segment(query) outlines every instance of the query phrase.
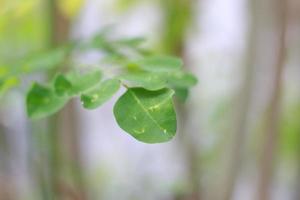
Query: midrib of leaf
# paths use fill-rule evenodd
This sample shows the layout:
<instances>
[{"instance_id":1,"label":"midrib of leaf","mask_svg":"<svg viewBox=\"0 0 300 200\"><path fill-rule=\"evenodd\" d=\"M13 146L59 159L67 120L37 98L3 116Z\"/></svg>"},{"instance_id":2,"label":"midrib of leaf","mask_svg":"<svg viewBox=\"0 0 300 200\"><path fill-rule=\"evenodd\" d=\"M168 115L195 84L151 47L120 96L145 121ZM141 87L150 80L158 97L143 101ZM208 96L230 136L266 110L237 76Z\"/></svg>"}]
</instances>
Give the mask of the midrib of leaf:
<instances>
[{"instance_id":1,"label":"midrib of leaf","mask_svg":"<svg viewBox=\"0 0 300 200\"><path fill-rule=\"evenodd\" d=\"M129 91L130 93L136 101L138 104L142 109L143 110L144 110L148 117L153 121L155 125L159 127L159 128L162 132L167 134L170 138L170 134L169 136L168 131L159 124L157 122L148 111L139 99L134 93L135 92ZM161 104L164 103L167 99L168 101L169 95L168 97L159 103L159 105L163 105Z\"/></svg>"}]
</instances>

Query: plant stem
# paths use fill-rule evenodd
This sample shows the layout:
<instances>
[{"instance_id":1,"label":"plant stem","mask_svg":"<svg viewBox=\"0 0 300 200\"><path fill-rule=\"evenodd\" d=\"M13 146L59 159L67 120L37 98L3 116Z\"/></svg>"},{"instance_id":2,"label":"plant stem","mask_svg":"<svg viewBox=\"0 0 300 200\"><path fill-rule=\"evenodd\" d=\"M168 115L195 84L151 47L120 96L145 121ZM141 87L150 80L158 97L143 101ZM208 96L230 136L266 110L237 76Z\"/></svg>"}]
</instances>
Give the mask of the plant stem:
<instances>
[{"instance_id":1,"label":"plant stem","mask_svg":"<svg viewBox=\"0 0 300 200\"><path fill-rule=\"evenodd\" d=\"M4 124L2 124L2 120L0 116L0 198L1 199L10 200L14 200L16 199L15 195L17 191L15 191L14 184L10 172L10 161L11 157L10 153L10 144L8 136L9 136L9 131L7 126L6 128ZM2 111L0 111L0 115L1 117L2 115Z\"/></svg>"}]
</instances>

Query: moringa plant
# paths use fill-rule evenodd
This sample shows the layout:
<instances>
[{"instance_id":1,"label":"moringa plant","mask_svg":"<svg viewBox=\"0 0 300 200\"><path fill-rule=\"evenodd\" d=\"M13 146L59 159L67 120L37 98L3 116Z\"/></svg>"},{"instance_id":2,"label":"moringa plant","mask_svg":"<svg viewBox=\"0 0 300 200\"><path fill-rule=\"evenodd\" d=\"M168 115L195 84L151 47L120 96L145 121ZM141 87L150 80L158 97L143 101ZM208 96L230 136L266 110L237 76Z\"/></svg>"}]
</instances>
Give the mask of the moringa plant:
<instances>
[{"instance_id":1,"label":"moringa plant","mask_svg":"<svg viewBox=\"0 0 300 200\"><path fill-rule=\"evenodd\" d=\"M112 37L109 31L103 31L88 41L82 41L66 45L42 54L26 59L14 70L7 68L2 68L0 76L0 91L4 91L17 84L20 76L26 73L31 73L41 70L55 70L54 74L48 82L42 84L35 81L27 93L26 104L28 116L32 119L38 119L47 117L57 112L65 106L67 102L73 98L80 98L82 105L85 109L95 109L102 105L113 97L119 90L121 86L126 90L124 94L120 96L114 106L113 110L116 121L121 128L139 141L147 143L159 143L168 141L175 135L177 127L176 114L174 107L173 100L174 95L180 100L184 101L188 94L188 89L196 84L197 80L193 75L182 70L183 62L178 58L172 56L156 55L142 47L144 38L128 38L116 39ZM99 52L102 56L98 64L94 65L83 65L84 67L73 62L71 58L78 53L84 54L91 51Z\"/></svg>"}]
</instances>

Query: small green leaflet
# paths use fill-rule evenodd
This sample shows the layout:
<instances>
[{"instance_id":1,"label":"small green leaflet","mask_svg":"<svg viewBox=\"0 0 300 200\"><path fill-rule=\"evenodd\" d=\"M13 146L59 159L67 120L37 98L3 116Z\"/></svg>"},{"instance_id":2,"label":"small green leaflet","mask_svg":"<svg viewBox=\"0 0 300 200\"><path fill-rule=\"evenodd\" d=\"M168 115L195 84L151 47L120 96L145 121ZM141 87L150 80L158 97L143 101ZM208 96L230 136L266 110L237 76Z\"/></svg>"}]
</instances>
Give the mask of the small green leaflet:
<instances>
[{"instance_id":1,"label":"small green leaflet","mask_svg":"<svg viewBox=\"0 0 300 200\"><path fill-rule=\"evenodd\" d=\"M108 79L95 86L94 89L88 91L88 92L81 95L81 102L83 103L83 107L87 109L94 109L100 106L107 101L119 90L120 86L120 81L116 79Z\"/></svg>"},{"instance_id":2,"label":"small green leaflet","mask_svg":"<svg viewBox=\"0 0 300 200\"><path fill-rule=\"evenodd\" d=\"M79 95L85 92L90 89L96 85L101 81L102 75L101 71L99 70L95 70L84 74L79 74L78 72L74 71L66 75L62 75L62 74L57 76L54 83L56 93L59 95L67 94L70 96Z\"/></svg>"},{"instance_id":3,"label":"small green leaflet","mask_svg":"<svg viewBox=\"0 0 300 200\"><path fill-rule=\"evenodd\" d=\"M175 97L180 101L183 103L186 101L189 95L189 90L185 88L174 88L175 92Z\"/></svg>"},{"instance_id":4,"label":"small green leaflet","mask_svg":"<svg viewBox=\"0 0 300 200\"><path fill-rule=\"evenodd\" d=\"M104 53L110 56L112 56L117 58L123 57L122 53L120 52L119 48L118 48L114 45L112 41L110 41L107 35L109 31L108 29L107 31L103 32L100 33L95 36L88 45L89 46L92 48L99 49Z\"/></svg>"},{"instance_id":5,"label":"small green leaflet","mask_svg":"<svg viewBox=\"0 0 300 200\"><path fill-rule=\"evenodd\" d=\"M100 70L95 70L82 75L76 74L72 74L74 75L70 77L70 82L72 83L72 87L70 91L70 95L75 95L80 94L90 89L94 86L99 83L102 77L102 74Z\"/></svg>"},{"instance_id":6,"label":"small green leaflet","mask_svg":"<svg viewBox=\"0 0 300 200\"><path fill-rule=\"evenodd\" d=\"M58 97L52 89L41 85L37 83L34 83L27 95L26 103L27 107L27 112L30 118L35 119L46 117L55 113L61 109L66 103L68 99L63 97Z\"/></svg>"},{"instance_id":7,"label":"small green leaflet","mask_svg":"<svg viewBox=\"0 0 300 200\"><path fill-rule=\"evenodd\" d=\"M27 73L30 73L37 72L45 70L49 70L56 67L60 64L63 63L67 54L67 49L65 48L59 48L50 51L33 56L27 58L9 67L0 67L0 96L2 95L8 90L18 85L20 81L19 82L20 76L21 76Z\"/></svg>"},{"instance_id":8,"label":"small green leaflet","mask_svg":"<svg viewBox=\"0 0 300 200\"><path fill-rule=\"evenodd\" d=\"M147 143L159 143L168 141L173 138L176 133L177 125L176 119L176 115L172 99L174 92L173 90L165 88L160 90L154 91L149 91L142 88L129 88L126 93L122 95L116 103L114 107L114 114L117 122L122 129L127 132L135 138L140 141Z\"/></svg>"},{"instance_id":9,"label":"small green leaflet","mask_svg":"<svg viewBox=\"0 0 300 200\"><path fill-rule=\"evenodd\" d=\"M21 71L22 72L27 73L35 71L46 70L56 67L63 62L66 56L67 52L68 51L64 48L57 48L59 49L55 49L48 52L37 55L26 60L24 64L22 64Z\"/></svg>"},{"instance_id":10,"label":"small green leaflet","mask_svg":"<svg viewBox=\"0 0 300 200\"><path fill-rule=\"evenodd\" d=\"M168 56L151 56L139 60L135 62L134 63L144 70L152 72L164 72L180 70L183 65L183 64L182 60L176 57Z\"/></svg>"},{"instance_id":11,"label":"small green leaflet","mask_svg":"<svg viewBox=\"0 0 300 200\"><path fill-rule=\"evenodd\" d=\"M129 72L127 73L122 75L118 78L123 81L130 87L142 87L148 90L158 90L166 87L167 86L167 82L165 78L164 80L160 75L156 73L144 72Z\"/></svg>"},{"instance_id":12,"label":"small green leaflet","mask_svg":"<svg viewBox=\"0 0 300 200\"><path fill-rule=\"evenodd\" d=\"M141 44L145 42L145 38L141 37L136 37L132 38L126 38L115 41L116 44L121 45L132 47L137 47L141 45Z\"/></svg>"},{"instance_id":13,"label":"small green leaflet","mask_svg":"<svg viewBox=\"0 0 300 200\"><path fill-rule=\"evenodd\" d=\"M60 96L67 94L71 89L72 87L72 83L63 75L62 74L58 75L55 79L54 86L56 94L58 94Z\"/></svg>"},{"instance_id":14,"label":"small green leaflet","mask_svg":"<svg viewBox=\"0 0 300 200\"><path fill-rule=\"evenodd\" d=\"M171 87L180 88L188 88L193 86L197 84L197 78L193 75L192 74L180 71L175 71L173 72L166 73L161 75L166 78L168 82Z\"/></svg>"}]
</instances>

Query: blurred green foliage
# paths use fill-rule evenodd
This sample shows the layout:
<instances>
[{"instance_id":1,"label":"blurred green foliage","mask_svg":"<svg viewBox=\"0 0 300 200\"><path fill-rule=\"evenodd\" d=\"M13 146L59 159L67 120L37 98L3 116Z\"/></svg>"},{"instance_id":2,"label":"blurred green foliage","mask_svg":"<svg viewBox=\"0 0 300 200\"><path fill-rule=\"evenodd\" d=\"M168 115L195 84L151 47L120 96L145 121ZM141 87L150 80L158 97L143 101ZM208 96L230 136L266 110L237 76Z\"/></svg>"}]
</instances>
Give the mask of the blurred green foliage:
<instances>
[{"instance_id":1,"label":"blurred green foliage","mask_svg":"<svg viewBox=\"0 0 300 200\"><path fill-rule=\"evenodd\" d=\"M281 135L280 139L281 145L281 151L285 157L291 158L292 159L297 158L300 156L298 154L300 150L300 145L299 147L300 139L300 121L299 123L300 115L300 104L298 103L290 103L292 104L288 104L284 110L281 122L281 126L280 130L282 134Z\"/></svg>"},{"instance_id":2,"label":"blurred green foliage","mask_svg":"<svg viewBox=\"0 0 300 200\"><path fill-rule=\"evenodd\" d=\"M19 59L28 54L28 52L37 50L43 48L46 43L47 37L47 16L45 16L45 6L41 0L1 0L0 15L1 15L0 22L0 63L5 64L13 62L17 59Z\"/></svg>"},{"instance_id":3,"label":"blurred green foliage","mask_svg":"<svg viewBox=\"0 0 300 200\"><path fill-rule=\"evenodd\" d=\"M179 56L182 52L183 46L182 46L185 42L186 37L185 37L188 30L190 26L193 22L193 10L195 5L193 0L163 0L165 1L160 1L164 16L163 32L163 36L161 40L161 43L163 51L169 53L175 53Z\"/></svg>"},{"instance_id":4,"label":"blurred green foliage","mask_svg":"<svg viewBox=\"0 0 300 200\"><path fill-rule=\"evenodd\" d=\"M124 12L140 4L145 3L153 3L158 6L161 11L163 17L162 22L161 31L161 35L158 48L164 53L181 55L185 37L188 30L193 23L194 19L194 14L193 10L195 5L196 5L194 0L162 0L164 1L156 0L118 0L117 7L120 10Z\"/></svg>"}]
</instances>

